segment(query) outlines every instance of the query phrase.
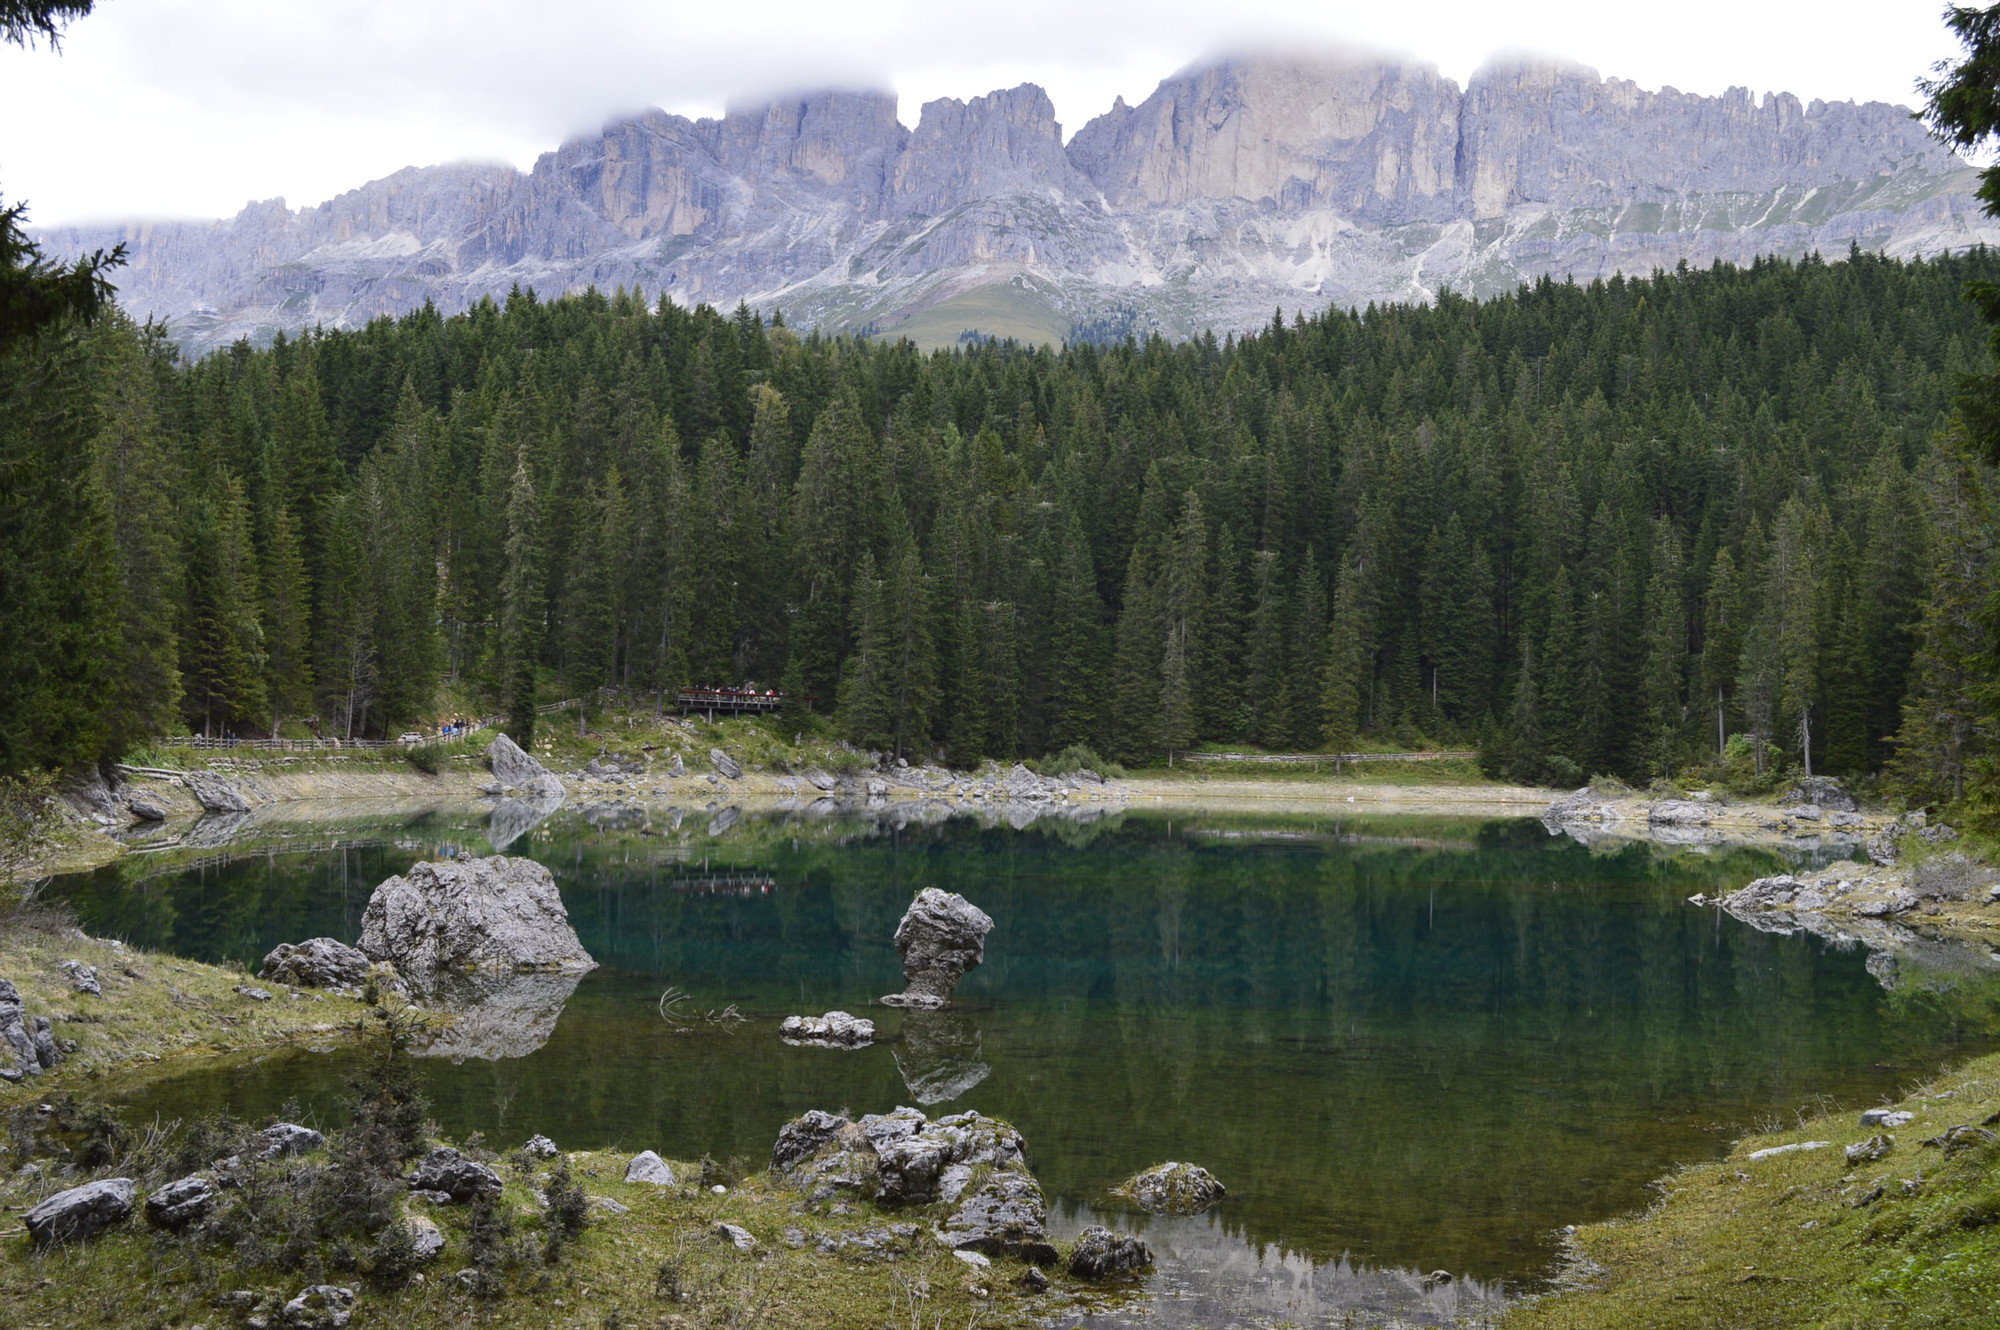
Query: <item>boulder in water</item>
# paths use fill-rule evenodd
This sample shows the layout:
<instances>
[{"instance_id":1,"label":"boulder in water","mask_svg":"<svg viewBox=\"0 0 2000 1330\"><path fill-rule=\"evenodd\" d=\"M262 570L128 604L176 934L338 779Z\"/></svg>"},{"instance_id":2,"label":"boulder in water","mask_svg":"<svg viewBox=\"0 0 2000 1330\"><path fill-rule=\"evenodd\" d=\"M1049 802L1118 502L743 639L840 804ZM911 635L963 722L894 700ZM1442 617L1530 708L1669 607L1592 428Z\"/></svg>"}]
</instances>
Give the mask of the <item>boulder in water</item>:
<instances>
[{"instance_id":1,"label":"boulder in water","mask_svg":"<svg viewBox=\"0 0 2000 1330\"><path fill-rule=\"evenodd\" d=\"M364 912L360 950L372 959L392 962L405 979L420 987L450 972L470 970L499 971L540 970L583 972L596 967L575 934L549 870L532 860L498 857L482 859L421 862L378 886Z\"/></svg>"},{"instance_id":2,"label":"boulder in water","mask_svg":"<svg viewBox=\"0 0 2000 1330\"><path fill-rule=\"evenodd\" d=\"M984 939L995 921L957 894L927 887L911 902L893 938L903 957L906 991L880 999L886 1005L933 1009L948 1005L959 979L983 961Z\"/></svg>"},{"instance_id":3,"label":"boulder in water","mask_svg":"<svg viewBox=\"0 0 2000 1330\"><path fill-rule=\"evenodd\" d=\"M789 1016L781 1023L779 1033L786 1043L798 1045L816 1045L850 1048L864 1047L873 1042L875 1029L873 1021L855 1017L844 1011L830 1011L819 1017Z\"/></svg>"},{"instance_id":4,"label":"boulder in water","mask_svg":"<svg viewBox=\"0 0 2000 1330\"><path fill-rule=\"evenodd\" d=\"M1209 1171L1196 1164L1171 1161L1135 1174L1113 1190L1148 1212L1189 1215L1205 1211L1223 1199L1227 1190Z\"/></svg>"},{"instance_id":5,"label":"boulder in water","mask_svg":"<svg viewBox=\"0 0 2000 1330\"><path fill-rule=\"evenodd\" d=\"M1147 1246L1137 1238L1114 1233L1098 1225L1084 1230L1073 1246L1068 1268L1074 1277L1095 1281L1119 1274L1132 1273L1151 1265L1153 1259Z\"/></svg>"}]
</instances>

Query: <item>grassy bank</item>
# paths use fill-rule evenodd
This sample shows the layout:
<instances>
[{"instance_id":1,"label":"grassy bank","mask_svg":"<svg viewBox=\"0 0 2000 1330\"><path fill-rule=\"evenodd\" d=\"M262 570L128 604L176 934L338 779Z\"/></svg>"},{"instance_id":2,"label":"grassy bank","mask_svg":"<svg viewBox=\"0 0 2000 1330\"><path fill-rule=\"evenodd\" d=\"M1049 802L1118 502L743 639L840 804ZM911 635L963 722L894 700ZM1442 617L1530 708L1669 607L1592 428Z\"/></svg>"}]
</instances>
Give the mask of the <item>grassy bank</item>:
<instances>
[{"instance_id":1,"label":"grassy bank","mask_svg":"<svg viewBox=\"0 0 2000 1330\"><path fill-rule=\"evenodd\" d=\"M105 1076L185 1059L256 1049L289 1042L318 1042L345 1037L367 1009L356 1000L321 994L293 998L282 985L263 985L242 971L144 951L81 934L62 913L28 903L0 911L0 976L15 983L29 1016L49 1015L57 1038L77 1045L54 1071L13 1086L0 1081L0 1109L60 1090L81 1090ZM95 968L103 996L77 992L61 965L70 959ZM274 996L263 1001L236 990L259 987Z\"/></svg>"},{"instance_id":2,"label":"grassy bank","mask_svg":"<svg viewBox=\"0 0 2000 1330\"><path fill-rule=\"evenodd\" d=\"M1750 1330L1754 1327L1822 1327L1826 1330L1936 1330L1993 1326L2000 1303L2000 1138L2000 1056L1989 1055L1918 1088L1889 1107L1914 1115L1903 1127L1863 1127L1852 1110L1800 1117L1795 1124L1742 1140L1725 1161L1688 1167L1659 1184L1659 1201L1646 1214L1583 1227L1575 1235L1566 1291L1513 1311L1505 1330ZM1849 1161L1844 1148L1882 1135L1893 1139L1881 1159ZM1815 1140L1829 1145L1752 1160L1753 1152Z\"/></svg>"}]
</instances>

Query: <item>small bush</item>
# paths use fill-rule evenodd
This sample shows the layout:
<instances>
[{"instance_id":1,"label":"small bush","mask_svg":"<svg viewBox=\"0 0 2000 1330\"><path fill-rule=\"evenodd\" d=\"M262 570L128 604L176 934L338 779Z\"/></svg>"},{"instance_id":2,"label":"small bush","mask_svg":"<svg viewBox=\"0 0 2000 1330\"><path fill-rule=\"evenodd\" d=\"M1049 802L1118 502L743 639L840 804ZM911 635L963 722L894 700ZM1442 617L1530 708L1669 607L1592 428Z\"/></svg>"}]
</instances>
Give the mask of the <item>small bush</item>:
<instances>
[{"instance_id":1,"label":"small bush","mask_svg":"<svg viewBox=\"0 0 2000 1330\"><path fill-rule=\"evenodd\" d=\"M1100 774L1107 774L1108 762L1087 745L1074 744L1043 760L1038 768L1040 774L1050 777L1059 777L1073 774L1078 771L1087 769Z\"/></svg>"},{"instance_id":2,"label":"small bush","mask_svg":"<svg viewBox=\"0 0 2000 1330\"><path fill-rule=\"evenodd\" d=\"M565 1245L582 1236L588 1217L588 1200L581 1186L574 1178L566 1158L560 1156L542 1189L548 1233L545 1248L545 1259L552 1264L559 1262Z\"/></svg>"},{"instance_id":3,"label":"small bush","mask_svg":"<svg viewBox=\"0 0 2000 1330\"><path fill-rule=\"evenodd\" d=\"M404 759L410 766L421 772L431 775L439 774L443 765L440 755L433 747L426 745L416 745L404 750Z\"/></svg>"},{"instance_id":4,"label":"small bush","mask_svg":"<svg viewBox=\"0 0 2000 1330\"><path fill-rule=\"evenodd\" d=\"M830 773L839 776L854 776L871 768L871 762L867 755L842 744L830 750L825 764Z\"/></svg>"}]
</instances>

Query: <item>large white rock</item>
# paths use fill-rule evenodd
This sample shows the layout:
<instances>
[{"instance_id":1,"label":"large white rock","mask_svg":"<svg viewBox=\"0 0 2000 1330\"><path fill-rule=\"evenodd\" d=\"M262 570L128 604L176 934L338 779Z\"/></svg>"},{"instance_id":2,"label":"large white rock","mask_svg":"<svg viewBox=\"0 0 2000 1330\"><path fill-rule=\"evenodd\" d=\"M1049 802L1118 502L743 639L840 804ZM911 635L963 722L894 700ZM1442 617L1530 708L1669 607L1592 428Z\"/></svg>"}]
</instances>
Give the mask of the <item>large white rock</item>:
<instances>
[{"instance_id":1,"label":"large white rock","mask_svg":"<svg viewBox=\"0 0 2000 1330\"><path fill-rule=\"evenodd\" d=\"M571 926L549 869L531 860L496 856L484 859L428 861L415 864L405 876L391 877L377 887L364 913L360 950L376 961L391 961L405 978L421 986L455 970L542 970L581 972L596 967Z\"/></svg>"}]
</instances>

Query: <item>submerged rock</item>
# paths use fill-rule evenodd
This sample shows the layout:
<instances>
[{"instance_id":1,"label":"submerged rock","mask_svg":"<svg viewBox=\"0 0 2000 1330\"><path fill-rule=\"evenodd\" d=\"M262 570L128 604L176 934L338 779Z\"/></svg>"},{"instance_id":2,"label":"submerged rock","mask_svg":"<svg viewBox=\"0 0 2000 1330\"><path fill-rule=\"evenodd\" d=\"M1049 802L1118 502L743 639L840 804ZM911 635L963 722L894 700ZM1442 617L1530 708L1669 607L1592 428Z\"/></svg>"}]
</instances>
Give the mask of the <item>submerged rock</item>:
<instances>
[{"instance_id":1,"label":"submerged rock","mask_svg":"<svg viewBox=\"0 0 2000 1330\"><path fill-rule=\"evenodd\" d=\"M335 988L359 986L367 981L370 961L362 951L331 938L319 937L296 944L280 944L265 956L259 973L261 979L298 986Z\"/></svg>"},{"instance_id":2,"label":"submerged rock","mask_svg":"<svg viewBox=\"0 0 2000 1330\"><path fill-rule=\"evenodd\" d=\"M37 1247L85 1239L126 1218L133 1208L136 1189L134 1181L125 1177L95 1181L60 1192L45 1199L27 1212L25 1222L30 1239Z\"/></svg>"},{"instance_id":3,"label":"submerged rock","mask_svg":"<svg viewBox=\"0 0 2000 1330\"><path fill-rule=\"evenodd\" d=\"M1113 1189L1116 1194L1127 1198L1148 1212L1188 1215L1204 1212L1224 1198L1227 1190L1209 1171L1195 1164L1170 1161L1136 1174Z\"/></svg>"},{"instance_id":4,"label":"submerged rock","mask_svg":"<svg viewBox=\"0 0 2000 1330\"><path fill-rule=\"evenodd\" d=\"M990 917L957 894L927 887L915 897L899 924L893 940L903 957L906 991L880 999L887 1005L934 1009L948 1005L960 978L983 961L984 939L995 923Z\"/></svg>"},{"instance_id":5,"label":"submerged rock","mask_svg":"<svg viewBox=\"0 0 2000 1330\"><path fill-rule=\"evenodd\" d=\"M1094 1226L1083 1231L1074 1245L1069 1262L1069 1271L1074 1277L1094 1281L1120 1274L1132 1273L1151 1265L1153 1258L1145 1243L1134 1237L1114 1233L1104 1227Z\"/></svg>"},{"instance_id":6,"label":"submerged rock","mask_svg":"<svg viewBox=\"0 0 2000 1330\"><path fill-rule=\"evenodd\" d=\"M549 869L531 860L497 857L482 859L419 862L404 876L391 877L377 887L364 913L360 950L375 960L391 961L408 981L420 986L445 973L463 970L553 970L583 972L596 966L575 935Z\"/></svg>"},{"instance_id":7,"label":"submerged rock","mask_svg":"<svg viewBox=\"0 0 2000 1330\"><path fill-rule=\"evenodd\" d=\"M844 1011L830 1011L819 1017L791 1016L782 1021L778 1032L787 1044L853 1048L865 1047L874 1041L875 1027L873 1021L855 1017Z\"/></svg>"}]
</instances>

